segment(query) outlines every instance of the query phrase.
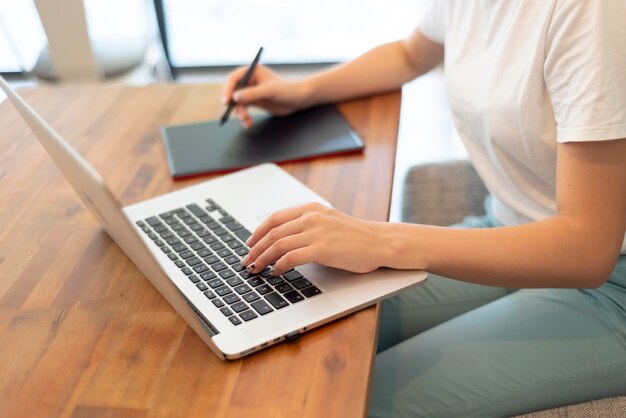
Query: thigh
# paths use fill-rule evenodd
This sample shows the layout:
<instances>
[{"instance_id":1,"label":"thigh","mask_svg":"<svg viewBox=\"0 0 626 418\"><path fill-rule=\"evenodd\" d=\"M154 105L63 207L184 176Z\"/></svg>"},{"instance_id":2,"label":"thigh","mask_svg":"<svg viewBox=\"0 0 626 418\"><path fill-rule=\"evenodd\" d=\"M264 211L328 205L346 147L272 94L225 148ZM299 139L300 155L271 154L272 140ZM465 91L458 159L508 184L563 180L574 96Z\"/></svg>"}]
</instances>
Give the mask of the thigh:
<instances>
[{"instance_id":1,"label":"thigh","mask_svg":"<svg viewBox=\"0 0 626 418\"><path fill-rule=\"evenodd\" d=\"M455 318L380 353L376 359L370 408L370 417L438 417L507 416L626 393L626 289L608 284L597 290L521 290Z\"/></svg>"},{"instance_id":2,"label":"thigh","mask_svg":"<svg viewBox=\"0 0 626 418\"><path fill-rule=\"evenodd\" d=\"M463 282L429 274L427 282L421 286L402 293L383 302L381 312L378 345L379 352L454 317L495 300L516 290L478 285ZM450 227L465 228L488 228L502 225L491 214L490 196L485 199L486 216L467 216L462 222Z\"/></svg>"},{"instance_id":3,"label":"thigh","mask_svg":"<svg viewBox=\"0 0 626 418\"><path fill-rule=\"evenodd\" d=\"M416 288L404 292L382 302L381 316L379 324L378 353L388 348L452 318L495 300L512 292L514 290L501 288L471 284L434 275L429 275L426 283Z\"/></svg>"}]
</instances>

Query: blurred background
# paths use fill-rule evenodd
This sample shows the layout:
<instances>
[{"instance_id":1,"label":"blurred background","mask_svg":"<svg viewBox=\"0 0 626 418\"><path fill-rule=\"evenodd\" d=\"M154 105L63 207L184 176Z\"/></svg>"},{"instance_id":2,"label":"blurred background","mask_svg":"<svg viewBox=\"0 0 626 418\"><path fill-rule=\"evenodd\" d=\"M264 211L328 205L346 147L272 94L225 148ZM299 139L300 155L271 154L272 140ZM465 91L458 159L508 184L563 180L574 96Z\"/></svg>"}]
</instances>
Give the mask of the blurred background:
<instances>
[{"instance_id":1,"label":"blurred background","mask_svg":"<svg viewBox=\"0 0 626 418\"><path fill-rule=\"evenodd\" d=\"M17 87L54 83L116 83L140 85L158 82L197 83L222 82L234 67L248 64L260 46L265 48L262 63L270 65L287 78L300 78L334 64L349 60L379 44L404 37L414 30L427 4L427 0L318 0L311 2L292 0L0 0L0 74ZM466 154L452 126L446 96L442 70L438 69L406 85L402 92L402 106L390 220L399 220L401 184L409 168L418 163L467 158Z\"/></svg>"}]
</instances>

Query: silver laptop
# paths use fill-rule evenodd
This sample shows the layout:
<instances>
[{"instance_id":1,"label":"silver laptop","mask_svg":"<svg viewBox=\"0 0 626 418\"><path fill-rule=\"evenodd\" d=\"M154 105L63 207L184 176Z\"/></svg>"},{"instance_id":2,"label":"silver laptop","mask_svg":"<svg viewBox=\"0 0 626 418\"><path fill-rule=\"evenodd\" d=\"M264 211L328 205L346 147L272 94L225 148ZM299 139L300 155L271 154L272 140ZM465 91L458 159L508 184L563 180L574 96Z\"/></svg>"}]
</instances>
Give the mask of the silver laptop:
<instances>
[{"instance_id":1,"label":"silver laptop","mask_svg":"<svg viewBox=\"0 0 626 418\"><path fill-rule=\"evenodd\" d=\"M95 169L39 117L0 77L0 86L83 201L111 237L208 346L222 359L235 359L280 342L296 338L304 332L377 302L423 282L427 278L424 271L383 269L367 274L356 274L312 264L303 265L281 276L271 276L267 270L258 275L249 275L239 263L248 250L244 243L249 235L269 214L285 208L313 201L330 206L326 201L275 165L265 164L246 169L122 208Z\"/></svg>"}]
</instances>

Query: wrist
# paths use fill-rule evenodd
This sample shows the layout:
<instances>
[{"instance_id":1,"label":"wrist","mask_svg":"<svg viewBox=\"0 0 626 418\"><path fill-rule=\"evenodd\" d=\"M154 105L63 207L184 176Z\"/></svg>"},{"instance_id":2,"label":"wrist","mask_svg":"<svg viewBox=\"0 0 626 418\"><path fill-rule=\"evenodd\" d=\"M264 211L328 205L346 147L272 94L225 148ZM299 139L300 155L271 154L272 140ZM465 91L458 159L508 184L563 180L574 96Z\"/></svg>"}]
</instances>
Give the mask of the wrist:
<instances>
[{"instance_id":1,"label":"wrist","mask_svg":"<svg viewBox=\"0 0 626 418\"><path fill-rule=\"evenodd\" d=\"M427 252L427 248L420 244L423 240L424 231L420 231L420 225L415 225L400 223L385 223L386 227L383 236L385 247L381 250L382 262L381 266L396 269L428 269Z\"/></svg>"},{"instance_id":2,"label":"wrist","mask_svg":"<svg viewBox=\"0 0 626 418\"><path fill-rule=\"evenodd\" d=\"M299 109L304 109L318 104L315 95L316 91L316 87L314 82L312 78L308 78L297 82L297 87L299 98Z\"/></svg>"}]
</instances>

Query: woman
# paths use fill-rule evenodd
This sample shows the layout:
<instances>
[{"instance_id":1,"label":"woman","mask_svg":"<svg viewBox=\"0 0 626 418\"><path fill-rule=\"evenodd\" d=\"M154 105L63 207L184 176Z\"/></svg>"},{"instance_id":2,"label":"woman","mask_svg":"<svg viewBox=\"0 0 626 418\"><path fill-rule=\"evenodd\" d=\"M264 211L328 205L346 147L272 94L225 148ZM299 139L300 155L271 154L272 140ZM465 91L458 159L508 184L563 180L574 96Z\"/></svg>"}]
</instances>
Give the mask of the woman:
<instances>
[{"instance_id":1,"label":"woman","mask_svg":"<svg viewBox=\"0 0 626 418\"><path fill-rule=\"evenodd\" d=\"M272 215L252 235L244 264L254 273L273 263L275 275L304 263L313 262L357 272L367 272L383 266L400 269L424 269L432 273L427 284L384 302L370 408L370 416L499 416L515 414L626 393L626 149L626 30L620 21L626 14L626 1L550 0L442 0L433 2L414 33L405 39L378 47L350 62L305 80L289 83L262 66L256 70L250 87L233 91L245 69L238 69L229 76L224 95L237 101L237 113L245 127L252 123L246 108L257 105L279 116L319 103L332 102L393 90L444 62L448 92L455 124L474 165L491 193L485 217L467 219L461 229L364 221L318 205L295 207Z\"/></svg>"}]
</instances>

